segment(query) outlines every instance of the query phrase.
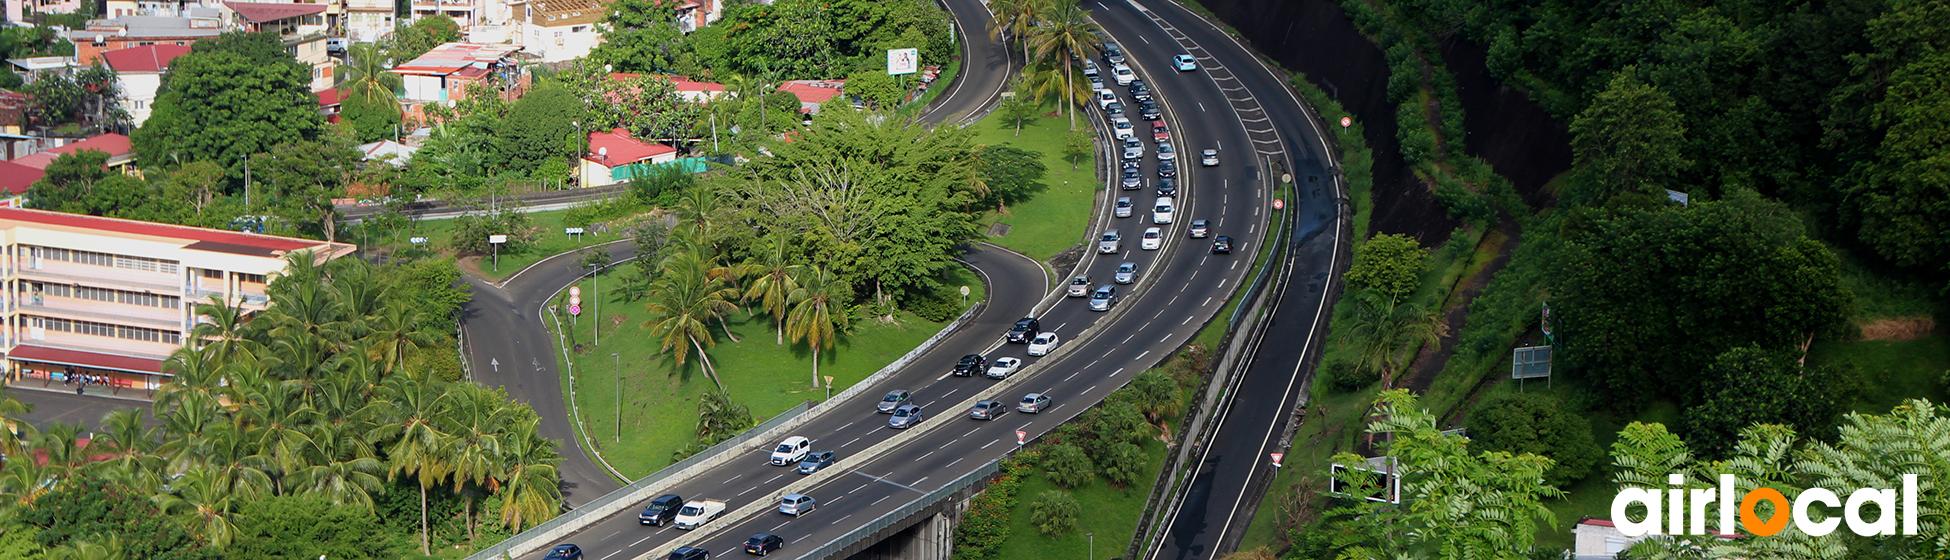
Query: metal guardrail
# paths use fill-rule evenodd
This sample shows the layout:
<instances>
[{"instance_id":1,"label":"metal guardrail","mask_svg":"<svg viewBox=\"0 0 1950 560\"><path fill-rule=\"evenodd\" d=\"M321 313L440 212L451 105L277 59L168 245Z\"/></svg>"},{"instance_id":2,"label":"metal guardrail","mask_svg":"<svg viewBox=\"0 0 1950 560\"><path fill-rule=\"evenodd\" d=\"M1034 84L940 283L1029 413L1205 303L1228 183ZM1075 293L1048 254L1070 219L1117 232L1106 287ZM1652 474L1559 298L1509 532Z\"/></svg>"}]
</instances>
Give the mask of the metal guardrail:
<instances>
[{"instance_id":1,"label":"metal guardrail","mask_svg":"<svg viewBox=\"0 0 1950 560\"><path fill-rule=\"evenodd\" d=\"M582 525L593 515L598 519L615 513L618 502L634 503L638 500L633 495L695 465L745 443L773 428L787 422L812 408L810 401L802 403L760 424L714 446L596 499L567 513L555 517L515 536L470 555L466 560L490 560L500 558L511 558L509 551L519 549L532 550L536 547L530 541L555 539L561 528Z\"/></svg>"},{"instance_id":2,"label":"metal guardrail","mask_svg":"<svg viewBox=\"0 0 1950 560\"><path fill-rule=\"evenodd\" d=\"M976 483L1000 471L1000 462L1013 455L1011 451L968 474L898 508L799 557L799 560L825 560L833 557L847 548L859 543L934 504L972 486Z\"/></svg>"},{"instance_id":3,"label":"metal guardrail","mask_svg":"<svg viewBox=\"0 0 1950 560\"><path fill-rule=\"evenodd\" d=\"M1244 303L1251 301L1262 289L1270 271L1281 267L1290 244L1290 239L1280 239L1289 235L1286 229L1291 220L1290 216L1297 210L1275 210L1275 218L1280 221L1270 229L1265 239L1273 244L1274 249L1268 256L1268 260L1263 263L1252 284L1241 300L1241 305L1236 306L1228 321L1228 331L1236 327L1241 315L1249 306ZM1279 183L1275 190L1276 196L1283 196L1290 191L1286 183ZM1271 178L1271 166L1262 168L1261 172Z\"/></svg>"}]
</instances>

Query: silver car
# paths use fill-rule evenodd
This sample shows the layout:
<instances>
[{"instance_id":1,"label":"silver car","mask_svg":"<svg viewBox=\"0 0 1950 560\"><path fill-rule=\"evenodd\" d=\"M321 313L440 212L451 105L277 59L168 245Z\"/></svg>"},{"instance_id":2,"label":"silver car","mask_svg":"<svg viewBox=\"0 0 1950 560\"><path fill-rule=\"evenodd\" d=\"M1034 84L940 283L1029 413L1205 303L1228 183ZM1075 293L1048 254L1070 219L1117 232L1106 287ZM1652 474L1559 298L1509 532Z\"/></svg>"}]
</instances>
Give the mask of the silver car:
<instances>
[{"instance_id":1,"label":"silver car","mask_svg":"<svg viewBox=\"0 0 1950 560\"><path fill-rule=\"evenodd\" d=\"M1114 216L1118 218L1127 218L1131 217L1133 209L1133 203L1131 197L1118 197L1115 202Z\"/></svg>"},{"instance_id":2,"label":"silver car","mask_svg":"<svg viewBox=\"0 0 1950 560\"><path fill-rule=\"evenodd\" d=\"M1121 236L1118 230L1113 229L1105 231L1101 236L1098 247L1099 253L1106 254L1113 254L1121 251Z\"/></svg>"},{"instance_id":3,"label":"silver car","mask_svg":"<svg viewBox=\"0 0 1950 560\"><path fill-rule=\"evenodd\" d=\"M1139 270L1138 264L1131 262L1124 262L1119 265L1116 270L1113 279L1116 284L1133 284Z\"/></svg>"},{"instance_id":4,"label":"silver car","mask_svg":"<svg viewBox=\"0 0 1950 560\"><path fill-rule=\"evenodd\" d=\"M1084 297L1088 295L1092 284L1092 279L1087 275L1081 275L1074 278L1069 285L1067 292L1069 297Z\"/></svg>"},{"instance_id":5,"label":"silver car","mask_svg":"<svg viewBox=\"0 0 1950 560\"><path fill-rule=\"evenodd\" d=\"M1094 291L1089 302L1089 306L1092 311L1108 311L1115 306L1118 300L1118 296L1115 286L1101 286Z\"/></svg>"}]
</instances>

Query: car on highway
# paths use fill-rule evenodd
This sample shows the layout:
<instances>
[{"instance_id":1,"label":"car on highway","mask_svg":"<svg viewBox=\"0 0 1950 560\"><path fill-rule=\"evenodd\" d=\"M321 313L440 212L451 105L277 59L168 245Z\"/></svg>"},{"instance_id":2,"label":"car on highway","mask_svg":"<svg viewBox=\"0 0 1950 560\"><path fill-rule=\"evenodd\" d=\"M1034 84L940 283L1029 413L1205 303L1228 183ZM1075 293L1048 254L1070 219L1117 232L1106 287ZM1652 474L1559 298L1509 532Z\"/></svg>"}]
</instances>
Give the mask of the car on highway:
<instances>
[{"instance_id":1,"label":"car on highway","mask_svg":"<svg viewBox=\"0 0 1950 560\"><path fill-rule=\"evenodd\" d=\"M1037 335L1041 333L1039 321L1034 317L1026 317L1018 320L1007 334L1007 341L1013 343L1027 343Z\"/></svg>"},{"instance_id":2,"label":"car on highway","mask_svg":"<svg viewBox=\"0 0 1950 560\"><path fill-rule=\"evenodd\" d=\"M675 549L668 555L667 560L709 560L710 554L708 550L695 547L686 546Z\"/></svg>"},{"instance_id":3,"label":"car on highway","mask_svg":"<svg viewBox=\"0 0 1950 560\"><path fill-rule=\"evenodd\" d=\"M1121 236L1117 230L1113 229L1104 232L1100 237L1098 245L1098 252L1101 254L1111 254L1121 252Z\"/></svg>"},{"instance_id":4,"label":"car on highway","mask_svg":"<svg viewBox=\"0 0 1950 560\"><path fill-rule=\"evenodd\" d=\"M1091 84L1091 88L1094 90L1100 90L1106 87L1102 77L1098 75L1085 76Z\"/></svg>"},{"instance_id":5,"label":"car on highway","mask_svg":"<svg viewBox=\"0 0 1950 560\"><path fill-rule=\"evenodd\" d=\"M1136 77L1133 71L1125 66L1119 65L1114 67L1112 74L1116 83L1121 86L1128 86L1132 84Z\"/></svg>"},{"instance_id":6,"label":"car on highway","mask_svg":"<svg viewBox=\"0 0 1950 560\"><path fill-rule=\"evenodd\" d=\"M814 510L817 504L814 498L801 494L789 494L780 498L779 512L797 517Z\"/></svg>"},{"instance_id":7,"label":"car on highway","mask_svg":"<svg viewBox=\"0 0 1950 560\"><path fill-rule=\"evenodd\" d=\"M1199 219L1191 222L1188 233L1191 238L1206 238L1209 234L1209 220Z\"/></svg>"},{"instance_id":8,"label":"car on highway","mask_svg":"<svg viewBox=\"0 0 1950 560\"><path fill-rule=\"evenodd\" d=\"M672 521L685 502L680 496L673 494L664 494L651 500L639 514L640 525L662 526Z\"/></svg>"},{"instance_id":9,"label":"car on highway","mask_svg":"<svg viewBox=\"0 0 1950 560\"><path fill-rule=\"evenodd\" d=\"M1157 195L1161 197L1176 197L1176 182L1174 178L1162 178L1158 181L1157 188Z\"/></svg>"},{"instance_id":10,"label":"car on highway","mask_svg":"<svg viewBox=\"0 0 1950 560\"><path fill-rule=\"evenodd\" d=\"M1084 297L1088 295L1092 281L1091 277L1087 275L1080 275L1073 278L1067 289L1067 295L1070 297Z\"/></svg>"},{"instance_id":11,"label":"car on highway","mask_svg":"<svg viewBox=\"0 0 1950 560\"><path fill-rule=\"evenodd\" d=\"M761 533L753 536L747 541L744 548L747 553L762 556L768 555L772 551L781 549L785 543L782 537L773 534Z\"/></svg>"},{"instance_id":12,"label":"car on highway","mask_svg":"<svg viewBox=\"0 0 1950 560\"><path fill-rule=\"evenodd\" d=\"M1169 130L1164 122L1154 122L1152 129L1154 142L1164 142L1169 141Z\"/></svg>"},{"instance_id":13,"label":"car on highway","mask_svg":"<svg viewBox=\"0 0 1950 560\"><path fill-rule=\"evenodd\" d=\"M1144 145L1141 140L1135 137L1127 137L1123 139L1123 157L1126 159L1141 159L1144 151Z\"/></svg>"},{"instance_id":14,"label":"car on highway","mask_svg":"<svg viewBox=\"0 0 1950 560\"><path fill-rule=\"evenodd\" d=\"M995 360L993 364L986 370L985 376L992 379L1005 379L1009 375L1018 370L1022 364L1022 359L1011 357L1003 357Z\"/></svg>"},{"instance_id":15,"label":"car on highway","mask_svg":"<svg viewBox=\"0 0 1950 560\"><path fill-rule=\"evenodd\" d=\"M951 371L952 375L960 377L970 376L986 367L986 360L984 356L980 354L968 354L959 359Z\"/></svg>"},{"instance_id":16,"label":"car on highway","mask_svg":"<svg viewBox=\"0 0 1950 560\"><path fill-rule=\"evenodd\" d=\"M894 412L888 423L888 427L894 429L904 429L916 425L924 419L924 413L920 407L912 404L899 407Z\"/></svg>"},{"instance_id":17,"label":"car on highway","mask_svg":"<svg viewBox=\"0 0 1950 560\"><path fill-rule=\"evenodd\" d=\"M1123 169L1141 169L1142 166L1140 161L1123 161L1121 167Z\"/></svg>"},{"instance_id":18,"label":"car on highway","mask_svg":"<svg viewBox=\"0 0 1950 560\"><path fill-rule=\"evenodd\" d=\"M1115 286L1107 286L1100 286L1092 295L1089 304L1090 310L1102 312L1108 311L1115 306L1118 300L1118 296Z\"/></svg>"},{"instance_id":19,"label":"car on highway","mask_svg":"<svg viewBox=\"0 0 1950 560\"><path fill-rule=\"evenodd\" d=\"M1115 94L1110 90L1101 88L1097 90L1097 101L1101 109L1108 109L1109 105L1113 103L1120 103Z\"/></svg>"},{"instance_id":20,"label":"car on highway","mask_svg":"<svg viewBox=\"0 0 1950 560\"><path fill-rule=\"evenodd\" d=\"M1130 92L1135 99L1142 101L1148 101L1152 99L1151 92L1147 84L1140 80L1134 80L1130 87Z\"/></svg>"},{"instance_id":21,"label":"car on highway","mask_svg":"<svg viewBox=\"0 0 1950 560\"><path fill-rule=\"evenodd\" d=\"M1212 247L1212 253L1217 254L1228 254L1232 251L1233 243L1231 237L1222 235L1215 238Z\"/></svg>"},{"instance_id":22,"label":"car on highway","mask_svg":"<svg viewBox=\"0 0 1950 560\"><path fill-rule=\"evenodd\" d=\"M725 502L717 500L693 500L685 504L679 511L674 524L677 529L687 531L692 530L722 515L727 508Z\"/></svg>"},{"instance_id":23,"label":"car on highway","mask_svg":"<svg viewBox=\"0 0 1950 560\"><path fill-rule=\"evenodd\" d=\"M1019 412L1030 413L1034 414L1046 410L1050 407L1051 400L1048 396L1038 393L1032 393L1023 397L1015 409Z\"/></svg>"},{"instance_id":24,"label":"car on highway","mask_svg":"<svg viewBox=\"0 0 1950 560\"><path fill-rule=\"evenodd\" d=\"M1153 223L1162 225L1172 223L1175 203L1172 198L1167 197L1157 199L1154 207L1153 218Z\"/></svg>"},{"instance_id":25,"label":"car on highway","mask_svg":"<svg viewBox=\"0 0 1950 560\"><path fill-rule=\"evenodd\" d=\"M1161 120L1161 111L1154 101L1146 99L1139 104L1139 112L1142 118L1149 121L1157 121Z\"/></svg>"},{"instance_id":26,"label":"car on highway","mask_svg":"<svg viewBox=\"0 0 1950 560\"><path fill-rule=\"evenodd\" d=\"M1204 149L1201 154L1201 165L1210 167L1211 166L1216 166L1219 164L1218 153L1216 149Z\"/></svg>"},{"instance_id":27,"label":"car on highway","mask_svg":"<svg viewBox=\"0 0 1950 560\"><path fill-rule=\"evenodd\" d=\"M1123 262L1117 268L1114 274L1113 279L1116 284L1133 284L1136 278L1139 270L1138 265L1133 262Z\"/></svg>"},{"instance_id":28,"label":"car on highway","mask_svg":"<svg viewBox=\"0 0 1950 560\"><path fill-rule=\"evenodd\" d=\"M1112 120L1112 125L1116 138L1122 139L1134 137L1135 133L1132 123L1127 119L1120 117Z\"/></svg>"},{"instance_id":29,"label":"car on highway","mask_svg":"<svg viewBox=\"0 0 1950 560\"><path fill-rule=\"evenodd\" d=\"M1117 218L1128 218L1132 216L1133 203L1131 197L1120 197L1116 199L1114 209L1114 216Z\"/></svg>"},{"instance_id":30,"label":"car on highway","mask_svg":"<svg viewBox=\"0 0 1950 560\"><path fill-rule=\"evenodd\" d=\"M1141 250L1157 250L1161 248L1162 244L1162 232L1161 228L1155 227L1150 227L1145 230L1142 235L1140 244Z\"/></svg>"},{"instance_id":31,"label":"car on highway","mask_svg":"<svg viewBox=\"0 0 1950 560\"><path fill-rule=\"evenodd\" d=\"M1173 60L1174 66L1178 71L1185 72L1196 71L1198 68L1197 63L1195 58L1188 54L1181 54L1174 56Z\"/></svg>"},{"instance_id":32,"label":"car on highway","mask_svg":"<svg viewBox=\"0 0 1950 560\"><path fill-rule=\"evenodd\" d=\"M905 404L911 399L912 395L910 391L904 390L895 390L888 392L877 405L877 412L885 414L893 412L896 408Z\"/></svg>"},{"instance_id":33,"label":"car on highway","mask_svg":"<svg viewBox=\"0 0 1950 560\"><path fill-rule=\"evenodd\" d=\"M970 410L968 418L979 420L993 420L1003 415L1008 411L1008 407L1002 402L991 400L985 400L977 402Z\"/></svg>"},{"instance_id":34,"label":"car on highway","mask_svg":"<svg viewBox=\"0 0 1950 560\"><path fill-rule=\"evenodd\" d=\"M1026 353L1032 356L1046 356L1057 346L1060 341L1059 337L1053 332L1046 332L1038 335L1030 342Z\"/></svg>"},{"instance_id":35,"label":"car on highway","mask_svg":"<svg viewBox=\"0 0 1950 560\"><path fill-rule=\"evenodd\" d=\"M1105 109L1106 116L1114 122L1117 119L1129 119L1121 103L1114 103Z\"/></svg>"},{"instance_id":36,"label":"car on highway","mask_svg":"<svg viewBox=\"0 0 1950 560\"><path fill-rule=\"evenodd\" d=\"M1086 76L1098 76L1100 73L1099 68L1095 61L1086 59L1082 61L1082 73Z\"/></svg>"},{"instance_id":37,"label":"car on highway","mask_svg":"<svg viewBox=\"0 0 1950 560\"><path fill-rule=\"evenodd\" d=\"M1126 62L1124 54L1119 45L1114 42L1105 41L1103 44L1103 55L1105 60L1114 65L1122 64Z\"/></svg>"},{"instance_id":38,"label":"car on highway","mask_svg":"<svg viewBox=\"0 0 1950 560\"><path fill-rule=\"evenodd\" d=\"M832 465L836 460L836 454L832 451L817 451L808 454L799 464L796 472L803 475L813 474L822 469Z\"/></svg>"},{"instance_id":39,"label":"car on highway","mask_svg":"<svg viewBox=\"0 0 1950 560\"><path fill-rule=\"evenodd\" d=\"M783 466L797 462L805 457L809 453L811 440L802 436L793 436L784 440L776 447L770 458L770 464L777 466Z\"/></svg>"},{"instance_id":40,"label":"car on highway","mask_svg":"<svg viewBox=\"0 0 1950 560\"><path fill-rule=\"evenodd\" d=\"M1136 190L1142 188L1142 175L1141 171L1137 166L1124 168L1122 172L1121 185L1122 190Z\"/></svg>"},{"instance_id":41,"label":"car on highway","mask_svg":"<svg viewBox=\"0 0 1950 560\"><path fill-rule=\"evenodd\" d=\"M1173 178L1176 174L1176 166L1175 162L1169 161L1161 161L1158 167L1158 174L1160 178Z\"/></svg>"},{"instance_id":42,"label":"car on highway","mask_svg":"<svg viewBox=\"0 0 1950 560\"><path fill-rule=\"evenodd\" d=\"M1158 151L1157 156L1160 161L1171 161L1175 160L1175 149L1171 143L1168 142L1158 143Z\"/></svg>"},{"instance_id":43,"label":"car on highway","mask_svg":"<svg viewBox=\"0 0 1950 560\"><path fill-rule=\"evenodd\" d=\"M581 560L583 557L583 553L579 546L574 544L560 544L552 548L549 553L545 556L545 560Z\"/></svg>"}]
</instances>

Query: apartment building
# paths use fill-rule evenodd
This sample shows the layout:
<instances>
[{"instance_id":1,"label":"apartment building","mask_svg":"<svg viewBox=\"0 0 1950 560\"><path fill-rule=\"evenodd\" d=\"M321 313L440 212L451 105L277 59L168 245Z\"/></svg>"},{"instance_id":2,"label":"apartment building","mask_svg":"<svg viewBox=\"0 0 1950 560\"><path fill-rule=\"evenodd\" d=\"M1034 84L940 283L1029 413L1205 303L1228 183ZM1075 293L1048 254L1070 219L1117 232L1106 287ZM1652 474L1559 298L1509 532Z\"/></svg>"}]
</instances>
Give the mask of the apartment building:
<instances>
[{"instance_id":1,"label":"apartment building","mask_svg":"<svg viewBox=\"0 0 1950 560\"><path fill-rule=\"evenodd\" d=\"M395 26L396 3L392 0L344 0L345 17L343 27L344 35L354 42L377 42L392 32Z\"/></svg>"},{"instance_id":2,"label":"apartment building","mask_svg":"<svg viewBox=\"0 0 1950 560\"><path fill-rule=\"evenodd\" d=\"M335 84L336 61L328 55L328 13L334 6L318 4L265 3L249 2L227 2L222 5L228 16L226 20L233 29L252 32L273 32L278 34L286 48L300 63L310 67L312 72L310 89L315 92L332 88Z\"/></svg>"},{"instance_id":3,"label":"apartment building","mask_svg":"<svg viewBox=\"0 0 1950 560\"><path fill-rule=\"evenodd\" d=\"M106 52L142 46L157 45L189 46L200 40L216 37L225 31L219 9L193 6L182 9L177 17L129 15L108 19L89 20L86 29L69 31L66 36L76 47L74 62L84 67L91 64Z\"/></svg>"},{"instance_id":4,"label":"apartment building","mask_svg":"<svg viewBox=\"0 0 1950 560\"><path fill-rule=\"evenodd\" d=\"M515 42L524 46L524 51L540 56L543 62L557 62L586 57L602 37L596 26L605 15L605 9L600 0L532 0L524 3L519 12L519 36Z\"/></svg>"},{"instance_id":5,"label":"apartment building","mask_svg":"<svg viewBox=\"0 0 1950 560\"><path fill-rule=\"evenodd\" d=\"M0 324L0 352L4 352L6 379L11 386L68 390L71 375L83 375L98 382L85 386L92 393L144 398L168 380L161 363L181 346L199 320L193 306L216 298L254 313L268 307L267 282L286 267L285 255L304 251L320 262L352 253L353 245L108 218L13 208L0 208Z\"/></svg>"}]
</instances>

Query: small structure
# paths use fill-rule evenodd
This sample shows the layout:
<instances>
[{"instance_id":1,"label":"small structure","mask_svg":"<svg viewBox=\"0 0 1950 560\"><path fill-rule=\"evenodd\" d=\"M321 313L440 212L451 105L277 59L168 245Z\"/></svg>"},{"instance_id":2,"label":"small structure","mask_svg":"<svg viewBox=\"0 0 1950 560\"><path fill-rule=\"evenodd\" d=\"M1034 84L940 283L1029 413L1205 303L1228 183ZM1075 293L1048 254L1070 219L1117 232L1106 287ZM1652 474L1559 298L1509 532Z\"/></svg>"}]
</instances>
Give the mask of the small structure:
<instances>
[{"instance_id":1,"label":"small structure","mask_svg":"<svg viewBox=\"0 0 1950 560\"><path fill-rule=\"evenodd\" d=\"M218 8L202 7L189 7L180 11L183 15L175 17L147 16L124 16L110 19L90 20L85 29L68 32L66 38L75 44L76 51L74 59L78 65L86 66L106 52L147 45L164 45L189 46L200 40L216 37L224 32L224 16Z\"/></svg>"},{"instance_id":2,"label":"small structure","mask_svg":"<svg viewBox=\"0 0 1950 560\"><path fill-rule=\"evenodd\" d=\"M369 143L358 146L363 161L384 161L396 167L403 167L408 163L419 148L400 144L391 140L382 140L377 142Z\"/></svg>"},{"instance_id":3,"label":"small structure","mask_svg":"<svg viewBox=\"0 0 1950 560\"><path fill-rule=\"evenodd\" d=\"M846 80L793 80L782 83L777 90L791 93L801 101L800 112L814 115L818 114L820 105L842 94Z\"/></svg>"},{"instance_id":4,"label":"small structure","mask_svg":"<svg viewBox=\"0 0 1950 560\"><path fill-rule=\"evenodd\" d=\"M527 52L540 56L542 62L559 62L585 57L602 39L596 27L606 13L601 0L528 0L516 17L520 22L519 36L513 40L525 46Z\"/></svg>"},{"instance_id":5,"label":"small structure","mask_svg":"<svg viewBox=\"0 0 1950 560\"><path fill-rule=\"evenodd\" d=\"M391 72L402 75L405 94L402 99L411 102L426 102L451 103L465 96L465 87L474 84L486 86L502 93L504 99L510 101L520 97L529 82L528 74L521 71L511 56L524 48L519 45L493 45L466 43L447 43L436 47L420 57L394 67Z\"/></svg>"},{"instance_id":6,"label":"small structure","mask_svg":"<svg viewBox=\"0 0 1950 560\"><path fill-rule=\"evenodd\" d=\"M356 42L377 42L395 30L396 1L392 0L344 0L343 6L344 12L340 26L349 40Z\"/></svg>"},{"instance_id":7,"label":"small structure","mask_svg":"<svg viewBox=\"0 0 1950 560\"><path fill-rule=\"evenodd\" d=\"M12 71L22 77L24 84L33 84L44 73L71 74L77 66L74 58L62 56L44 56L12 59L7 60Z\"/></svg>"},{"instance_id":8,"label":"small structure","mask_svg":"<svg viewBox=\"0 0 1950 560\"><path fill-rule=\"evenodd\" d=\"M0 190L4 190L4 194L0 196L0 207L21 207L24 202L24 196L32 184L45 175L45 171L10 161L0 161Z\"/></svg>"},{"instance_id":9,"label":"small structure","mask_svg":"<svg viewBox=\"0 0 1950 560\"><path fill-rule=\"evenodd\" d=\"M1512 356L1512 379L1521 381L1525 379L1538 378L1547 378L1547 385L1552 372L1551 364L1552 352L1552 346L1535 346L1514 349Z\"/></svg>"},{"instance_id":10,"label":"small structure","mask_svg":"<svg viewBox=\"0 0 1950 560\"><path fill-rule=\"evenodd\" d=\"M719 83L695 81L686 76L678 75L665 75L653 74L648 76L654 78L660 78L670 82L675 89L678 96L688 101L696 103L704 103L729 94L725 85ZM611 79L618 81L623 81L645 76L641 74L629 73L611 73Z\"/></svg>"},{"instance_id":11,"label":"small structure","mask_svg":"<svg viewBox=\"0 0 1950 560\"><path fill-rule=\"evenodd\" d=\"M168 70L170 62L182 55L190 52L191 47L174 45L147 45L103 53L102 57L108 66L115 71L123 93L122 105L129 114L133 125L140 127L150 115L162 75Z\"/></svg>"},{"instance_id":12,"label":"small structure","mask_svg":"<svg viewBox=\"0 0 1950 560\"><path fill-rule=\"evenodd\" d=\"M1572 530L1574 539L1573 556L1575 560L1610 560L1643 538L1626 536L1610 520L1584 517L1575 524Z\"/></svg>"},{"instance_id":13,"label":"small structure","mask_svg":"<svg viewBox=\"0 0 1950 560\"><path fill-rule=\"evenodd\" d=\"M84 150L92 150L104 152L109 156L106 165L110 170L126 172L128 167L136 160L129 137L122 134L108 133L49 149L13 160L17 164L43 171L59 156Z\"/></svg>"},{"instance_id":14,"label":"small structure","mask_svg":"<svg viewBox=\"0 0 1950 560\"><path fill-rule=\"evenodd\" d=\"M625 128L616 128L608 132L591 132L588 137L589 152L584 155L578 170L579 183L585 187L604 186L633 177L639 171L642 164L656 165L673 162L676 158L676 149L665 144L636 140Z\"/></svg>"}]
</instances>

